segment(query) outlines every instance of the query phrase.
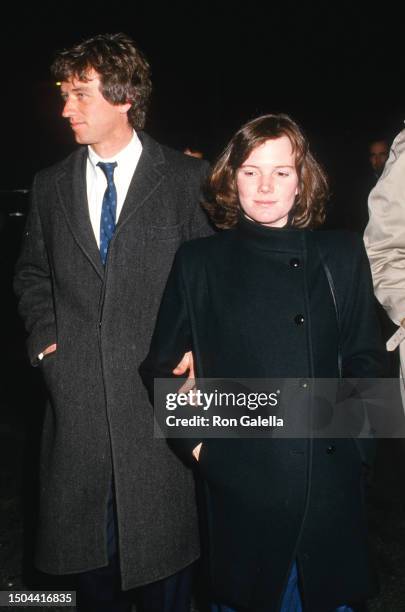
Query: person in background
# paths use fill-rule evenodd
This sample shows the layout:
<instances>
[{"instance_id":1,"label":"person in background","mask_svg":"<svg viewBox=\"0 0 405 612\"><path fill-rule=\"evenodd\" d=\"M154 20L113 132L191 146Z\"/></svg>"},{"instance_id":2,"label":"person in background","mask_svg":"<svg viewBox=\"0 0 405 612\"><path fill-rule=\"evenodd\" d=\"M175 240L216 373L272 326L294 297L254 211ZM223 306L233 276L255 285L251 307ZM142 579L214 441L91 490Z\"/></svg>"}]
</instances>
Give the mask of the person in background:
<instances>
[{"instance_id":1,"label":"person in background","mask_svg":"<svg viewBox=\"0 0 405 612\"><path fill-rule=\"evenodd\" d=\"M376 296L391 320L400 330L405 324L405 259L404 255L405 243L405 225L404 221L405 201L405 183L404 179L405 163L405 130L402 130L394 140L389 157L384 170L374 188L371 192L368 201L370 218L364 234L364 241L370 262ZM405 345L399 336L392 346L392 350L399 346L401 362L401 378L404 379L405 361Z\"/></svg>"},{"instance_id":2,"label":"person in background","mask_svg":"<svg viewBox=\"0 0 405 612\"><path fill-rule=\"evenodd\" d=\"M385 164L388 158L390 149L388 141L384 138L371 141L369 145L369 162L371 166L376 181L378 180L384 170Z\"/></svg>"},{"instance_id":3,"label":"person in background","mask_svg":"<svg viewBox=\"0 0 405 612\"><path fill-rule=\"evenodd\" d=\"M386 332L385 337L389 351L391 367L389 374L393 377L399 376L402 401L405 408L405 389L404 384L405 362L405 344L403 340L405 323L405 181L405 130L402 130L394 139L389 156L379 180L371 192L368 200L369 210L369 221L364 234L364 242L370 262L374 285L375 294L381 305L385 316L391 325L385 326ZM394 450L393 464L400 475L399 485L402 490L405 479L404 459L405 455L404 439L389 440L389 448Z\"/></svg>"},{"instance_id":4,"label":"person in background","mask_svg":"<svg viewBox=\"0 0 405 612\"><path fill-rule=\"evenodd\" d=\"M362 237L369 219L368 210L368 199L369 195L379 178L382 172L389 153L389 142L384 138L378 138L369 141L367 148L367 164L361 172L357 171L356 175L346 188L345 200L344 205L346 208L345 221L344 225L347 229L358 232Z\"/></svg>"},{"instance_id":5,"label":"person in background","mask_svg":"<svg viewBox=\"0 0 405 612\"><path fill-rule=\"evenodd\" d=\"M137 588L138 610L189 612L191 564L200 556L192 472L171 451L164 440L153 439L153 416L137 369L147 351L161 297L176 249L185 240L212 232L199 205L201 181L207 172L207 164L160 145L143 131L151 90L149 64L130 38L123 33L98 35L57 54L51 70L60 83L63 113L80 147L65 160L39 173L33 181L30 210L21 254L16 268L15 289L28 333L28 352L32 364L41 367L49 394L43 427L40 484L40 511L36 564L42 571L54 574L77 574L80 610L117 612L131 610L133 592L125 598L122 591ZM186 355L176 372L185 372L188 363Z\"/></svg>"},{"instance_id":6,"label":"person in background","mask_svg":"<svg viewBox=\"0 0 405 612\"><path fill-rule=\"evenodd\" d=\"M184 151L184 154L194 157L198 158L199 159L203 159L204 156L202 151L201 150L188 147L186 147Z\"/></svg>"}]
</instances>

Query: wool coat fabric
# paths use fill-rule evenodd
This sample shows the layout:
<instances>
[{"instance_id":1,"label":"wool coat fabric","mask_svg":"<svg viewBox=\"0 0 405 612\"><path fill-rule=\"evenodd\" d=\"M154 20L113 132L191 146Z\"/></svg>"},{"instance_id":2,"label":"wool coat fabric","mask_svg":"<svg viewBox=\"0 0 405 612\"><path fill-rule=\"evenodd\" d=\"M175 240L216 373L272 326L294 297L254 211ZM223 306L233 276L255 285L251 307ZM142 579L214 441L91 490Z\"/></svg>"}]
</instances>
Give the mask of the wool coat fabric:
<instances>
[{"instance_id":1,"label":"wool coat fabric","mask_svg":"<svg viewBox=\"0 0 405 612\"><path fill-rule=\"evenodd\" d=\"M40 514L38 536L37 566L43 571L59 574L82 572L107 565L106 525L108 495L113 480L116 500L122 587L128 589L166 577L194 561L199 555L194 486L191 470L185 467L163 440L154 439L152 410L137 368L147 353L159 304L175 252L182 241L212 232L199 204L201 181L207 170L207 164L160 145L145 134L140 133L143 149L109 248L107 264L103 267L89 217L85 180L87 149L82 147L62 162L36 175L32 191L32 202L21 255L17 264L15 288L28 332L28 352L34 364L40 351L57 342L57 351L43 359L41 365L49 393L43 428L40 474Z\"/></svg>"},{"instance_id":2,"label":"wool coat fabric","mask_svg":"<svg viewBox=\"0 0 405 612\"><path fill-rule=\"evenodd\" d=\"M312 378L339 378L337 346L341 346L343 373L345 377L377 377L382 374L385 361L379 332L368 262L361 240L355 234L265 227L242 218L237 228L209 238L190 242L180 247L165 291L149 355L141 367L142 376L152 392L153 377L169 377L171 368L186 348L194 351L198 377L227 379L302 378L300 409L304 410ZM207 540L207 554L213 599L231 606L273 612L280 609L281 598L293 561L297 559L302 597L307 611L330 612L340 605L367 598L371 588L363 494L362 456L353 439L229 439L207 438L203 443L198 464L203 484L202 521ZM332 274L341 321L339 334L333 299L320 258L316 241ZM192 449L201 439L172 439L178 452L190 458Z\"/></svg>"}]
</instances>

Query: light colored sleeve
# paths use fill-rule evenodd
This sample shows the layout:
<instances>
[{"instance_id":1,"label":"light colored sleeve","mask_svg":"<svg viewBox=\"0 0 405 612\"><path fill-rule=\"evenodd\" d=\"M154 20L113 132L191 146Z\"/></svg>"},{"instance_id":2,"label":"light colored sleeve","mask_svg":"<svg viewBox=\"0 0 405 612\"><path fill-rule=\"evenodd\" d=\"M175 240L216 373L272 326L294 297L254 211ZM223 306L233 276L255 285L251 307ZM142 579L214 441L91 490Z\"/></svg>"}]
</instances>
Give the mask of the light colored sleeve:
<instances>
[{"instance_id":1,"label":"light colored sleeve","mask_svg":"<svg viewBox=\"0 0 405 612\"><path fill-rule=\"evenodd\" d=\"M364 234L364 240L371 267L375 292L376 296L387 312L390 318L398 325L405 316L405 129L394 140L383 174L369 196L369 212L370 218Z\"/></svg>"}]
</instances>

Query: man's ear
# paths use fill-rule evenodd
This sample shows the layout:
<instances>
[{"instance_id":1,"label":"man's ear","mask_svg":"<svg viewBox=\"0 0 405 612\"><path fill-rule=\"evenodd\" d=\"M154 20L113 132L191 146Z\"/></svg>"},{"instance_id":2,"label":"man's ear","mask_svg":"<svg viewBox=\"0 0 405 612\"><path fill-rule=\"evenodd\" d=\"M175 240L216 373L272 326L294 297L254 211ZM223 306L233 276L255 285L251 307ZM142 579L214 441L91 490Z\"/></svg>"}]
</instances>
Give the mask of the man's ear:
<instances>
[{"instance_id":1,"label":"man's ear","mask_svg":"<svg viewBox=\"0 0 405 612\"><path fill-rule=\"evenodd\" d=\"M119 112L125 114L128 112L132 105L132 103L128 102L123 104L118 105L119 107Z\"/></svg>"}]
</instances>

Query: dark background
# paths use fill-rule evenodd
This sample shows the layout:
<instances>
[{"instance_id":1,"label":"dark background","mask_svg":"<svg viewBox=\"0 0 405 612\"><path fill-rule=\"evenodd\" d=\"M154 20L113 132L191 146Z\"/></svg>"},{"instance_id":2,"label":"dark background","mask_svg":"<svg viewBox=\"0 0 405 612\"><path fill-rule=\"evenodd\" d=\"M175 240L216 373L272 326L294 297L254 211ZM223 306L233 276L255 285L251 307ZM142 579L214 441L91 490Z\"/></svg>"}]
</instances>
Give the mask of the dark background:
<instances>
[{"instance_id":1,"label":"dark background","mask_svg":"<svg viewBox=\"0 0 405 612\"><path fill-rule=\"evenodd\" d=\"M0 50L3 86L1 108L4 159L0 183L1 188L29 187L35 171L64 157L72 148L73 140L59 113L58 91L50 79L48 68L56 51L97 33L123 31L132 36L151 62L154 87L148 131L161 141L181 149L188 144L202 148L208 158L213 158L231 135L243 122L261 113L277 111L290 113L306 129L315 150L331 176L333 184L358 171L359 165L366 163L366 144L370 135L384 133L391 139L402 127L405 111L403 91L405 52L401 18L391 1L375 6L371 3L257 2L242 0L241 4L218 2L171 3L115 2L90 2L41 3L28 7L15 3L7 20L3 22Z\"/></svg>"}]
</instances>

